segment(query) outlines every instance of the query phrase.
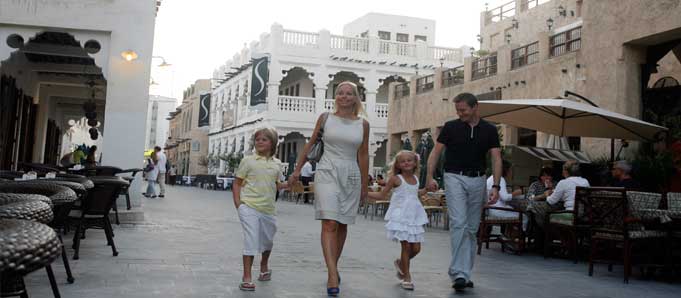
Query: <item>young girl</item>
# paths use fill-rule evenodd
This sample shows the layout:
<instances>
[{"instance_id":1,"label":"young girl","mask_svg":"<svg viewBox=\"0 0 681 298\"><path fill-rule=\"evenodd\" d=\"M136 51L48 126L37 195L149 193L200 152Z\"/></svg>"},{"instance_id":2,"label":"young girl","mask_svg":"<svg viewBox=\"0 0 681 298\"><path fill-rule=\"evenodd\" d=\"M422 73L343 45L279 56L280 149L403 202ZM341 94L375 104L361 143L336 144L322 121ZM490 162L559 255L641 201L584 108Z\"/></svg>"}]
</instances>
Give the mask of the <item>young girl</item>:
<instances>
[{"instance_id":1,"label":"young girl","mask_svg":"<svg viewBox=\"0 0 681 298\"><path fill-rule=\"evenodd\" d=\"M370 192L369 197L373 199L384 199L390 191L394 189L390 202L390 206L385 216L387 233L388 238L394 241L399 241L401 245L401 257L394 262L401 287L407 290L413 290L414 286L410 273L410 260L420 252L420 244L424 239L423 235L425 231L423 225L428 224L428 218L418 196L425 194L425 189L419 191L419 183L416 174L419 168L418 157L415 152L403 150L397 153L392 163L388 181L381 192Z\"/></svg>"},{"instance_id":2,"label":"young girl","mask_svg":"<svg viewBox=\"0 0 681 298\"><path fill-rule=\"evenodd\" d=\"M280 161L273 157L277 147L278 136L274 129L262 128L255 132L253 141L256 153L243 158L236 173L236 177L233 187L233 198L243 230L244 241L243 258L243 276L238 288L245 291L254 291L255 287L251 273L251 268L256 254L261 254L260 271L258 281L270 281L272 273L267 266L273 245L273 237L276 232L275 207L275 194L278 189L285 187L285 183L280 183Z\"/></svg>"}]
</instances>

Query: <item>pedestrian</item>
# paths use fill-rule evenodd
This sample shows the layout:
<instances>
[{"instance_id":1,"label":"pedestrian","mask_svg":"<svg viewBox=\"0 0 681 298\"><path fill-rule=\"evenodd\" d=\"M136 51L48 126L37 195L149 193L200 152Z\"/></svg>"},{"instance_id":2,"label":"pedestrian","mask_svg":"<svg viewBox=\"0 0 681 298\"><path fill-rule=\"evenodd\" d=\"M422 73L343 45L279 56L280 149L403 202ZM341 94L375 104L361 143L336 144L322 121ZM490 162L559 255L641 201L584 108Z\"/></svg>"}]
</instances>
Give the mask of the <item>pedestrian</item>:
<instances>
[{"instance_id":1,"label":"pedestrian","mask_svg":"<svg viewBox=\"0 0 681 298\"><path fill-rule=\"evenodd\" d=\"M244 243L243 248L243 275L238 287L244 291L254 291L256 286L252 279L251 268L256 254L261 254L260 271L257 280L262 281L270 281L273 272L267 267L273 246L273 239L276 232L275 205L275 194L279 188L284 188L286 184L280 182L281 170L281 161L273 157L276 152L278 137L276 131L270 128L261 128L254 133L252 142L255 148L255 154L244 157L241 161L236 173L236 178L232 187L234 204L237 209L243 232Z\"/></svg>"},{"instance_id":2,"label":"pedestrian","mask_svg":"<svg viewBox=\"0 0 681 298\"><path fill-rule=\"evenodd\" d=\"M321 226L321 237L322 249L327 269L327 295L336 296L340 293L339 284L341 280L338 270L338 262L342 253L347 235L347 225L354 223L360 202L365 202L368 191L368 148L369 122L359 116L364 114L357 85L348 81L343 81L337 87L335 93L335 108L333 113L323 113L318 119L310 140L305 146L300 155L294 171L289 179L289 185L296 183L301 175L301 169L312 146L320 135L320 129L323 129L324 151L316 168L314 194L315 218L322 221Z\"/></svg>"},{"instance_id":3,"label":"pedestrian","mask_svg":"<svg viewBox=\"0 0 681 298\"><path fill-rule=\"evenodd\" d=\"M156 164L156 168L158 169L158 173L156 182L159 186L160 191L158 197L163 199L165 195L166 178L167 166L167 158L165 154L160 146L155 146L154 150L157 159Z\"/></svg>"},{"instance_id":4,"label":"pedestrian","mask_svg":"<svg viewBox=\"0 0 681 298\"><path fill-rule=\"evenodd\" d=\"M97 166L96 157L96 153L97 147L96 145L92 145L88 150L87 157L86 155L85 162L85 167L88 168L94 168Z\"/></svg>"},{"instance_id":5,"label":"pedestrian","mask_svg":"<svg viewBox=\"0 0 681 298\"><path fill-rule=\"evenodd\" d=\"M308 160L304 165L301 171L301 181L303 186L309 186L311 181L313 181L314 171L312 163ZM309 200L307 192L303 196L304 203L308 203Z\"/></svg>"},{"instance_id":6,"label":"pedestrian","mask_svg":"<svg viewBox=\"0 0 681 298\"><path fill-rule=\"evenodd\" d=\"M453 283L452 287L459 291L472 286L471 276L477 244L476 237L479 226L482 208L486 201L490 205L495 204L499 198L500 180L502 169L502 164L499 137L496 126L481 119L479 115L477 98L473 94L467 93L461 93L454 98L458 119L446 122L439 135L428 161L427 184L428 190L435 191L439 188L433 177L433 173L437 165L441 151L445 148L444 176L445 192L448 209L449 224L451 240L452 257L448 272ZM488 200L486 200L486 156L489 152L492 158L493 182Z\"/></svg>"},{"instance_id":7,"label":"pedestrian","mask_svg":"<svg viewBox=\"0 0 681 298\"><path fill-rule=\"evenodd\" d=\"M388 221L385 225L388 239L399 242L401 246L400 258L396 259L394 263L401 288L407 290L414 290L414 285L410 271L410 260L420 252L421 244L424 240L425 230L423 226L429 222L428 217L419 199L420 195L425 194L425 189L420 190L418 178L415 174L419 172L419 165L417 153L411 151L404 150L397 153L392 162L388 180L381 192L371 192L367 194L370 199L384 200L392 189L393 192L390 201L390 205L384 219Z\"/></svg>"},{"instance_id":8,"label":"pedestrian","mask_svg":"<svg viewBox=\"0 0 681 298\"><path fill-rule=\"evenodd\" d=\"M159 172L157 165L157 158L155 150L147 160L147 164L145 168L146 178L148 183L146 191L143 195L148 198L157 198L156 193L154 184L155 184L158 178Z\"/></svg>"}]
</instances>

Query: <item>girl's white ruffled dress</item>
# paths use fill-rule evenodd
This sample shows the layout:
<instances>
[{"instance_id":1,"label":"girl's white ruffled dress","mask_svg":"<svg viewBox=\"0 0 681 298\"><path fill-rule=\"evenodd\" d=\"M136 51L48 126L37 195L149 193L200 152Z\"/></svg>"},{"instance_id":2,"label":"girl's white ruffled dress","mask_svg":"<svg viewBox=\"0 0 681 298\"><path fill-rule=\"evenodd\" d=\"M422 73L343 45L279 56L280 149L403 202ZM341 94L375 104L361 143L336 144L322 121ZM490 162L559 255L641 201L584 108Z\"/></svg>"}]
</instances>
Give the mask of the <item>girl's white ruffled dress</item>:
<instances>
[{"instance_id":1,"label":"girl's white ruffled dress","mask_svg":"<svg viewBox=\"0 0 681 298\"><path fill-rule=\"evenodd\" d=\"M418 193L419 187L418 178L414 176L417 182L415 185L409 185L401 175L397 175L400 179L402 183L398 187L394 188L389 208L385 215L384 219L388 221L385 226L387 230L387 237L392 240L397 241L406 241L410 243L419 243L424 241L424 236L425 230L423 226L429 222L427 215L418 197Z\"/></svg>"}]
</instances>

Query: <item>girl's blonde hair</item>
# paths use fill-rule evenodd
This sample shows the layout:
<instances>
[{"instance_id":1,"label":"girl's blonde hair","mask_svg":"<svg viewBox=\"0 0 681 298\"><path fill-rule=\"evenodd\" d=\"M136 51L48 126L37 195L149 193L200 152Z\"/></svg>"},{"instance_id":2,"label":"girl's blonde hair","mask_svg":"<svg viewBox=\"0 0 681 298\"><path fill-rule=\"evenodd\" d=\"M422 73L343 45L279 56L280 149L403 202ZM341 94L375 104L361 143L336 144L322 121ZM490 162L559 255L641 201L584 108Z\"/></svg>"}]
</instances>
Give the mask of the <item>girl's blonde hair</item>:
<instances>
[{"instance_id":1,"label":"girl's blonde hair","mask_svg":"<svg viewBox=\"0 0 681 298\"><path fill-rule=\"evenodd\" d=\"M351 87L356 98L355 103L353 107L353 114L356 116L363 116L366 114L365 113L361 100L358 86L354 83L349 81L343 81L337 85L334 96L334 100L338 94L342 86L347 85ZM334 112L338 112L338 107L336 103L334 101Z\"/></svg>"},{"instance_id":2,"label":"girl's blonde hair","mask_svg":"<svg viewBox=\"0 0 681 298\"><path fill-rule=\"evenodd\" d=\"M267 157L271 157L274 156L278 147L278 134L274 128L264 127L263 127L256 130L251 139L252 144L255 151L255 139L256 139L258 135L262 134L262 136L266 137L271 143L271 147L269 151L269 153Z\"/></svg>"},{"instance_id":3,"label":"girl's blonde hair","mask_svg":"<svg viewBox=\"0 0 681 298\"><path fill-rule=\"evenodd\" d=\"M411 155L414 159L415 163L414 174L418 175L420 167L419 158L418 154L413 151L407 150L401 150L396 154L391 162L390 166L390 169L388 173L388 179L393 176L395 175L402 174L402 170L398 168L397 164L400 157L400 156L405 155Z\"/></svg>"}]
</instances>

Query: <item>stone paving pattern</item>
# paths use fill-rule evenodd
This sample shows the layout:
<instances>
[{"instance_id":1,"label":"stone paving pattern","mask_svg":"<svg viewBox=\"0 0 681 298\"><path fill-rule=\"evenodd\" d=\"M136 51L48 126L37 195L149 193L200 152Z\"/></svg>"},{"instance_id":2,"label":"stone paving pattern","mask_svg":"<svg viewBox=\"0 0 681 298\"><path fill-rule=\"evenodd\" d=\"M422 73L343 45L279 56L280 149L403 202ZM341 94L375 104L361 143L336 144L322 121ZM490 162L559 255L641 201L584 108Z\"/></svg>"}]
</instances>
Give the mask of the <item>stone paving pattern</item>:
<instances>
[{"instance_id":1,"label":"stone paving pattern","mask_svg":"<svg viewBox=\"0 0 681 298\"><path fill-rule=\"evenodd\" d=\"M278 231L270 264L273 271L273 281L257 283L256 292L242 292L237 287L242 273L241 256L242 237L240 224L229 192L175 186L169 188L165 199L144 199L145 223L115 226L115 242L120 254L113 258L102 230L88 230L86 239L81 242L81 259L70 263L77 282L68 285L60 258L52 265L63 297L326 297L326 275L319 240L320 223L313 220L313 206L278 201ZM357 223L350 227L347 244L340 264L341 282L341 297L585 297L680 297L681 284L642 280L636 275L628 285L622 283L622 267L615 266L614 272L608 272L606 266L596 266L594 277L588 277L586 263L574 264L570 260L548 259L532 254L520 256L501 253L498 246L492 245L477 258L473 277L476 287L458 295L453 291L446 272L450 258L448 233L440 228L429 228L422 251L413 261L412 272L416 289L412 292L402 291L397 282L392 262L399 254L399 245L386 239L382 220L371 220L358 217ZM28 275L26 281L30 297L52 297L45 270L40 270ZM64 239L71 257L71 234Z\"/></svg>"}]
</instances>

